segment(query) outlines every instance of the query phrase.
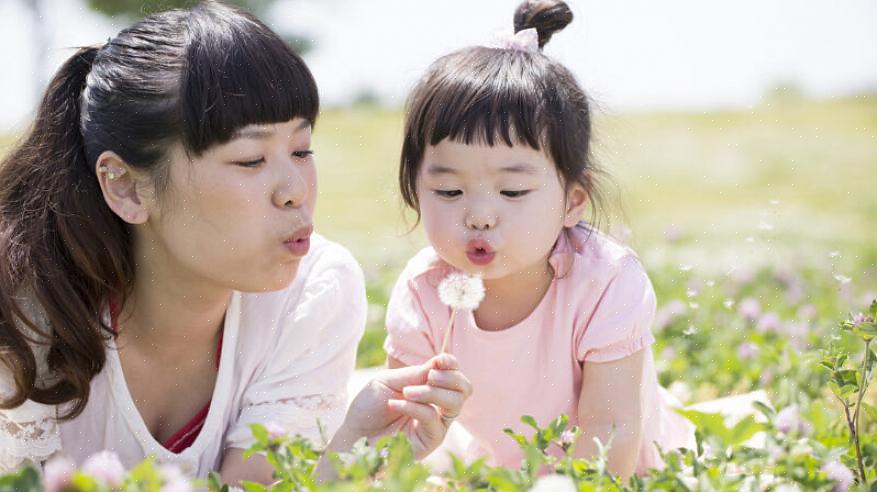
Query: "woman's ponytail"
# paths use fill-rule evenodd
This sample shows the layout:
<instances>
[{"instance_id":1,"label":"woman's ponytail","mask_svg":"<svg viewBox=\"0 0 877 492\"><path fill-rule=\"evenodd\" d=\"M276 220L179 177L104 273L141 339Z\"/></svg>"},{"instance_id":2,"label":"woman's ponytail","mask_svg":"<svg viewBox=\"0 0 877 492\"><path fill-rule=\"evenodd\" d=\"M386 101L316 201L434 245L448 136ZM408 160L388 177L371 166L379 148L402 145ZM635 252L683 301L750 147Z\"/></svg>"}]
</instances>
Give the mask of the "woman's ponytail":
<instances>
[{"instance_id":1,"label":"woman's ponytail","mask_svg":"<svg viewBox=\"0 0 877 492\"><path fill-rule=\"evenodd\" d=\"M98 183L87 161L81 127L83 90L99 48L80 48L59 70L51 82L39 107L33 127L23 141L6 156L0 166L0 355L14 382L15 392L0 399L0 408L14 408L28 399L47 404L74 401L66 417L73 417L82 411L88 396L90 381L102 368L105 361L103 324L100 315L109 293L119 293L130 274L118 259L126 256L119 244L109 253L107 247L128 236L124 225L104 204ZM48 345L47 368L51 374L39 374L32 345ZM24 303L39 306L36 310L23 308Z\"/></svg>"}]
</instances>

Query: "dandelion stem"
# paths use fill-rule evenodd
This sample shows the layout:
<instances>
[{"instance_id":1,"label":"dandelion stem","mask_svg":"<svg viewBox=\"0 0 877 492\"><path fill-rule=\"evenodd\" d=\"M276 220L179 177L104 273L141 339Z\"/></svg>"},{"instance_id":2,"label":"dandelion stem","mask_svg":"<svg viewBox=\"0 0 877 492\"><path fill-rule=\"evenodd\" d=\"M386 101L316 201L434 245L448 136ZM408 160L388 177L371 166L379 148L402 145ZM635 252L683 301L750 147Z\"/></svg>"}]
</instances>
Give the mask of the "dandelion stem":
<instances>
[{"instance_id":1,"label":"dandelion stem","mask_svg":"<svg viewBox=\"0 0 877 492\"><path fill-rule=\"evenodd\" d=\"M453 326L454 321L457 310L453 308L452 310L448 325L445 331L441 348L440 353L445 353L449 339Z\"/></svg>"}]
</instances>

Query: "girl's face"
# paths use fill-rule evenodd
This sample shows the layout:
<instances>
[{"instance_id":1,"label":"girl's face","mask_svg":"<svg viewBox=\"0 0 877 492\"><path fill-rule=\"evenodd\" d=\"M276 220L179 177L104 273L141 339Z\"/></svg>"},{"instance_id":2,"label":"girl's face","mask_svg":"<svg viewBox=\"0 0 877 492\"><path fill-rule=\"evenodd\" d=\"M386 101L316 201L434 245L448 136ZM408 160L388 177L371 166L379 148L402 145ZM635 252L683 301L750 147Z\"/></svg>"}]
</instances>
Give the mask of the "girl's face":
<instances>
[{"instance_id":1,"label":"girl's face","mask_svg":"<svg viewBox=\"0 0 877 492\"><path fill-rule=\"evenodd\" d=\"M240 129L229 142L215 146L190 161L179 144L171 150L169 188L159 201L144 204L149 218L138 228L138 256L168 268L175 275L202 280L220 287L249 292L278 290L288 285L295 276L300 260L308 252L316 197L316 174L311 148L311 126L305 119L297 118L284 123L252 125ZM146 273L138 266L138 275Z\"/></svg>"},{"instance_id":2,"label":"girl's face","mask_svg":"<svg viewBox=\"0 0 877 492\"><path fill-rule=\"evenodd\" d=\"M581 185L574 185L566 192L553 162L544 152L523 145L507 146L501 143L494 146L458 143L446 139L433 146L427 147L417 181L417 191L422 219L428 239L440 257L458 269L474 274L481 274L486 280L501 279L526 281L528 276L538 276L545 272L549 255L563 227L576 225L585 204L586 195Z\"/></svg>"}]
</instances>

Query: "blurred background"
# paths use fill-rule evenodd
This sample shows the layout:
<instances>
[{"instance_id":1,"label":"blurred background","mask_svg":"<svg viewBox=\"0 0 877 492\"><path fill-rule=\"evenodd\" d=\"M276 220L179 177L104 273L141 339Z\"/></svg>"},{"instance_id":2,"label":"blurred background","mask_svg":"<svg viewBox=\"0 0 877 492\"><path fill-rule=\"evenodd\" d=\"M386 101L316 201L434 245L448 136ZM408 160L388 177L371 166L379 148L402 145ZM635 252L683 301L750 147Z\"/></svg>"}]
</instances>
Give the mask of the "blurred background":
<instances>
[{"instance_id":1,"label":"blurred background","mask_svg":"<svg viewBox=\"0 0 877 492\"><path fill-rule=\"evenodd\" d=\"M571 68L596 105L596 157L610 173L611 214L606 223L610 232L636 249L655 278L661 305L675 294L679 277L694 270L709 284L747 275L760 268L805 265L824 276L828 288L842 293L851 309L877 287L877 192L877 0L733 1L568 0L576 17L571 25L552 39L545 51ZM241 0L303 54L317 80L325 108L317 124L314 143L320 177L317 230L350 248L367 273L371 307L369 329L361 350L361 366L381 362L383 307L395 276L425 240L402 207L395 185L404 98L416 79L437 56L468 45L486 43L496 31L510 30L516 0L426 2L397 0ZM76 46L101 43L144 14L184 2L131 0L0 0L0 66L7 67L0 79L0 154L26 129L47 79Z\"/></svg>"}]
</instances>

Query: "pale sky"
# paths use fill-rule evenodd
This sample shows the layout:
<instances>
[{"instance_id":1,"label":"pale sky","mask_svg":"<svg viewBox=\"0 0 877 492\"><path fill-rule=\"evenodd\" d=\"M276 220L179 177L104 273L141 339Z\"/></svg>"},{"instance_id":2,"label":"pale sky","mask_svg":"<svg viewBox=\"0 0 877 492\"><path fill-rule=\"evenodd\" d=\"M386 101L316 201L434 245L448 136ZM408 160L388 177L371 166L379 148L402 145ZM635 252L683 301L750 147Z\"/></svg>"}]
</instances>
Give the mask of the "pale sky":
<instances>
[{"instance_id":1,"label":"pale sky","mask_svg":"<svg viewBox=\"0 0 877 492\"><path fill-rule=\"evenodd\" d=\"M550 42L545 52L570 67L586 90L604 110L745 108L758 103L767 89L789 83L812 97L829 97L877 89L877 0L746 0L724 1L680 0L570 0L576 19ZM415 80L435 57L471 44L484 44L499 30L509 30L517 0L445 0L437 3L415 0L278 0L267 22L273 26L286 26L313 38L315 49L305 57L315 76L325 105L345 104L365 90L376 94L389 105L400 104ZM0 0L0 64L6 71L0 78L0 132L20 130L30 117L41 90L34 86L33 22L19 0ZM104 41L124 25L86 10L82 0L45 0L51 71L73 52L70 47Z\"/></svg>"}]
</instances>

